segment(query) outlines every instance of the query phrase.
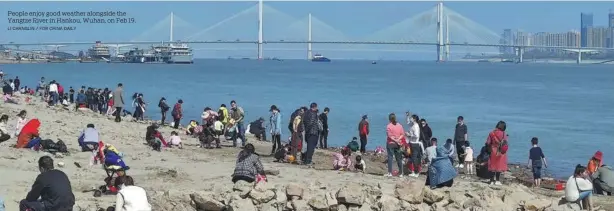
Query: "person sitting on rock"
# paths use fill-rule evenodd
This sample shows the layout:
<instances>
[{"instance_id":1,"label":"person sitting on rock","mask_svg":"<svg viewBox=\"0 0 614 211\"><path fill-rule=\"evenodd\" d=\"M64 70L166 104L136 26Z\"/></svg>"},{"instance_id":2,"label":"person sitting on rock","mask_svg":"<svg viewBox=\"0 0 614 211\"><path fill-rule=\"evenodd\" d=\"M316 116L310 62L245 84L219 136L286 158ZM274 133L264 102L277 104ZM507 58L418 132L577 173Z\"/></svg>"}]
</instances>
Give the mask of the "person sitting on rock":
<instances>
[{"instance_id":1,"label":"person sitting on rock","mask_svg":"<svg viewBox=\"0 0 614 211\"><path fill-rule=\"evenodd\" d=\"M246 144L243 150L238 154L238 158L236 162L236 166L234 172L232 176L232 182L235 183L240 180L250 183L253 183L256 179L258 175L265 175L263 166L260 160L259 161L259 156L255 152L255 147L251 144Z\"/></svg>"},{"instance_id":2,"label":"person sitting on rock","mask_svg":"<svg viewBox=\"0 0 614 211\"><path fill-rule=\"evenodd\" d=\"M98 144L99 138L99 134L97 130L95 128L94 124L88 124L86 128L82 132L78 139L79 146L80 146L83 152L90 151L94 150Z\"/></svg>"},{"instance_id":3,"label":"person sitting on rock","mask_svg":"<svg viewBox=\"0 0 614 211\"><path fill-rule=\"evenodd\" d=\"M21 130L18 137L17 143L14 148L30 148L36 150L38 150L39 144L40 146L41 139L39 136L40 121L37 119L32 119L25 124Z\"/></svg>"},{"instance_id":4,"label":"person sitting on rock","mask_svg":"<svg viewBox=\"0 0 614 211\"><path fill-rule=\"evenodd\" d=\"M31 189L24 200L20 201L19 206L19 211L47 211L72 210L75 203L75 197L72 191L71 184L66 174L59 170L54 169L54 163L52 158L48 156L43 156L38 160L38 164L41 174L38 175Z\"/></svg>"},{"instance_id":5,"label":"person sitting on rock","mask_svg":"<svg viewBox=\"0 0 614 211\"><path fill-rule=\"evenodd\" d=\"M336 170L342 171L347 170L349 170L352 164L351 155L351 150L347 147L346 147L342 149L340 153L333 153L333 169Z\"/></svg>"},{"instance_id":6,"label":"person sitting on rock","mask_svg":"<svg viewBox=\"0 0 614 211\"><path fill-rule=\"evenodd\" d=\"M366 170L366 163L363 158L359 155L355 157L356 161L356 164L354 166L355 170L358 171L362 172L363 174Z\"/></svg>"},{"instance_id":7,"label":"person sitting on rock","mask_svg":"<svg viewBox=\"0 0 614 211\"><path fill-rule=\"evenodd\" d=\"M603 154L601 151L597 151L594 155L589 161L589 162L587 166L587 170L589 174L590 175L596 172L598 168L599 167L603 165Z\"/></svg>"},{"instance_id":8,"label":"person sitting on rock","mask_svg":"<svg viewBox=\"0 0 614 211\"><path fill-rule=\"evenodd\" d=\"M596 194L611 195L614 191L614 171L610 166L602 165L601 167L597 167L597 171L591 175L590 176L590 177L593 182L594 187L595 191Z\"/></svg>"},{"instance_id":9,"label":"person sitting on rock","mask_svg":"<svg viewBox=\"0 0 614 211\"><path fill-rule=\"evenodd\" d=\"M275 152L274 157L276 160L273 162L280 162L284 161L286 162L288 161L287 157L290 153L290 148L291 148L290 144L287 144L283 146L285 147L280 148Z\"/></svg>"},{"instance_id":10,"label":"person sitting on rock","mask_svg":"<svg viewBox=\"0 0 614 211\"><path fill-rule=\"evenodd\" d=\"M428 185L433 189L443 187L445 186L450 187L453 185L453 180L457 174L456 170L450 160L449 154L444 147L437 147L437 156L431 160L431 163L428 168L428 172L427 176L426 185Z\"/></svg>"},{"instance_id":11,"label":"person sitting on rock","mask_svg":"<svg viewBox=\"0 0 614 211\"><path fill-rule=\"evenodd\" d=\"M10 139L11 137L11 136L7 129L7 125L9 116L7 115L2 115L0 118L0 143L1 143Z\"/></svg>"},{"instance_id":12,"label":"person sitting on rock","mask_svg":"<svg viewBox=\"0 0 614 211\"><path fill-rule=\"evenodd\" d=\"M186 130L186 135L194 135L195 133L195 131L194 131L197 126L199 126L198 122L195 120L191 120L189 124L188 125L185 130Z\"/></svg>"},{"instance_id":13,"label":"person sitting on rock","mask_svg":"<svg viewBox=\"0 0 614 211\"><path fill-rule=\"evenodd\" d=\"M116 203L112 210L115 211L151 211L152 209L147 197L146 191L142 187L135 186L133 178L130 176L125 175L123 176L119 176L115 181L115 187L119 188L116 198Z\"/></svg>"},{"instance_id":14,"label":"person sitting on rock","mask_svg":"<svg viewBox=\"0 0 614 211\"><path fill-rule=\"evenodd\" d=\"M592 205L590 200L593 190L593 184L586 178L589 178L587 170L584 166L577 165L574 172L574 175L571 176L566 183L565 191L565 198L567 202L574 203L579 203L583 207L589 209L587 210L592 210Z\"/></svg>"},{"instance_id":15,"label":"person sitting on rock","mask_svg":"<svg viewBox=\"0 0 614 211\"><path fill-rule=\"evenodd\" d=\"M158 129L158 125L154 123L154 124L151 125L147 127L146 136L146 138L147 144L157 151L161 151L161 147L164 146L168 146L168 144L157 129Z\"/></svg>"},{"instance_id":16,"label":"person sitting on rock","mask_svg":"<svg viewBox=\"0 0 614 211\"><path fill-rule=\"evenodd\" d=\"M180 148L181 149L183 147L181 139L176 131L172 131L169 140L170 144L169 147L176 146Z\"/></svg>"}]
</instances>

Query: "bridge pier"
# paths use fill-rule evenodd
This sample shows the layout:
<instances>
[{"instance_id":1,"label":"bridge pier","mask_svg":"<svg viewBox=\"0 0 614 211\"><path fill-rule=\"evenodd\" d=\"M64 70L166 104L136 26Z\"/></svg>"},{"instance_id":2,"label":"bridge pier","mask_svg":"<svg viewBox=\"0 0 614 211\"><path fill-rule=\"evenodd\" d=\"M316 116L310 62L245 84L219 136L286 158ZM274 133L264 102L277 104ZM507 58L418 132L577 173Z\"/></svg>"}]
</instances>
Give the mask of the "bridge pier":
<instances>
[{"instance_id":1,"label":"bridge pier","mask_svg":"<svg viewBox=\"0 0 614 211\"><path fill-rule=\"evenodd\" d=\"M520 47L518 47L516 48L517 54L517 63L523 63L524 52L524 48Z\"/></svg>"},{"instance_id":2,"label":"bridge pier","mask_svg":"<svg viewBox=\"0 0 614 211\"><path fill-rule=\"evenodd\" d=\"M262 60L263 58L263 0L260 0L258 6L258 44L257 42L258 48L258 60Z\"/></svg>"},{"instance_id":3,"label":"bridge pier","mask_svg":"<svg viewBox=\"0 0 614 211\"><path fill-rule=\"evenodd\" d=\"M582 53L580 49L578 49L578 51L577 62L576 60L577 64L581 64L582 60Z\"/></svg>"}]
</instances>

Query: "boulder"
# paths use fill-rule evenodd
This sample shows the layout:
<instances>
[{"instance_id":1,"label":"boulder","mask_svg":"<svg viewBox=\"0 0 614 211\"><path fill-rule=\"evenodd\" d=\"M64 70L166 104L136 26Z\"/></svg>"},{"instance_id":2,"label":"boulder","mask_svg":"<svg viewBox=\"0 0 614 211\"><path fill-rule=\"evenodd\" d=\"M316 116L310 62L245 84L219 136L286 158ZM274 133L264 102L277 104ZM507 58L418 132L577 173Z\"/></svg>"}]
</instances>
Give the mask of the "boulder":
<instances>
[{"instance_id":1,"label":"boulder","mask_svg":"<svg viewBox=\"0 0 614 211\"><path fill-rule=\"evenodd\" d=\"M252 190L253 186L252 184L245 181L240 180L236 182L233 187L233 191L238 192L239 194L242 198L246 198L251 190Z\"/></svg>"},{"instance_id":2,"label":"boulder","mask_svg":"<svg viewBox=\"0 0 614 211\"><path fill-rule=\"evenodd\" d=\"M377 203L377 207L382 211L394 211L401 210L400 203L398 199L394 197L387 195L382 195L380 199L379 199Z\"/></svg>"},{"instance_id":3,"label":"boulder","mask_svg":"<svg viewBox=\"0 0 614 211\"><path fill-rule=\"evenodd\" d=\"M190 197L194 203L197 210L217 211L221 211L223 209L224 205L224 204L219 201L216 200L211 197L195 193L191 193L193 194L190 194Z\"/></svg>"},{"instance_id":4,"label":"boulder","mask_svg":"<svg viewBox=\"0 0 614 211\"><path fill-rule=\"evenodd\" d=\"M543 211L547 208L551 207L552 205L552 201L543 199L532 199L534 200L529 200L525 202L523 206L525 211Z\"/></svg>"},{"instance_id":5,"label":"boulder","mask_svg":"<svg viewBox=\"0 0 614 211\"><path fill-rule=\"evenodd\" d=\"M330 209L330 208L326 200L326 195L317 195L308 200L308 205L311 206L314 210L321 211L329 211Z\"/></svg>"},{"instance_id":6,"label":"boulder","mask_svg":"<svg viewBox=\"0 0 614 211\"><path fill-rule=\"evenodd\" d=\"M271 190L254 189L249 192L249 195L256 203L257 204L267 203L272 200L276 198L276 193L272 190Z\"/></svg>"},{"instance_id":7,"label":"boulder","mask_svg":"<svg viewBox=\"0 0 614 211\"><path fill-rule=\"evenodd\" d=\"M304 192L304 188L298 184L292 183L293 184L289 184L286 188L286 196L287 194L288 198L292 198L292 196L296 196L300 198L298 199L302 199Z\"/></svg>"},{"instance_id":8,"label":"boulder","mask_svg":"<svg viewBox=\"0 0 614 211\"><path fill-rule=\"evenodd\" d=\"M419 204L423 202L424 192L423 194L424 181L420 182L421 181L411 180L407 182L399 182L395 185L395 189L394 192L396 197L401 200L414 204Z\"/></svg>"},{"instance_id":9,"label":"boulder","mask_svg":"<svg viewBox=\"0 0 614 211\"><path fill-rule=\"evenodd\" d=\"M229 205L232 209L234 211L257 211L256 207L255 207L250 199L239 199L237 200L232 200Z\"/></svg>"},{"instance_id":10,"label":"boulder","mask_svg":"<svg viewBox=\"0 0 614 211\"><path fill-rule=\"evenodd\" d=\"M445 196L444 193L442 193L436 190L433 190L427 187L424 187L423 190L424 196L423 200L425 203L432 204L439 202L443 200Z\"/></svg>"},{"instance_id":11,"label":"boulder","mask_svg":"<svg viewBox=\"0 0 614 211\"><path fill-rule=\"evenodd\" d=\"M360 206L365 202L366 194L363 190L362 187L356 184L349 184L339 189L339 190L336 195L338 202L343 204L350 205L355 205Z\"/></svg>"},{"instance_id":12,"label":"boulder","mask_svg":"<svg viewBox=\"0 0 614 211\"><path fill-rule=\"evenodd\" d=\"M297 200L293 200L289 203L291 203L291 206L294 211L311 211L314 209L311 209L309 205L308 205L306 201L302 200L301 200L295 199Z\"/></svg>"}]
</instances>

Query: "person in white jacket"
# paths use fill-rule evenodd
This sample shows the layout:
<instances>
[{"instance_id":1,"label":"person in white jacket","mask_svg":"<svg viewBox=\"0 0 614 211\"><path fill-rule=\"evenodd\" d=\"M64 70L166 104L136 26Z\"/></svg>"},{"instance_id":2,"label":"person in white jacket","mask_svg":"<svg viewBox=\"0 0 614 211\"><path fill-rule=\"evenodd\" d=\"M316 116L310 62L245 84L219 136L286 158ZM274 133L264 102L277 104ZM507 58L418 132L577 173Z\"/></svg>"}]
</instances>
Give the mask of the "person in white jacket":
<instances>
[{"instance_id":1,"label":"person in white jacket","mask_svg":"<svg viewBox=\"0 0 614 211\"><path fill-rule=\"evenodd\" d=\"M134 185L133 177L127 176L121 176L116 179L115 185L120 188L119 189L116 200L115 211L151 211L152 209L147 197L146 192L143 188Z\"/></svg>"},{"instance_id":2,"label":"person in white jacket","mask_svg":"<svg viewBox=\"0 0 614 211\"><path fill-rule=\"evenodd\" d=\"M49 93L51 98L50 100L52 101L51 105L53 105L57 104L59 98L58 93L58 88L57 84L54 79L49 85Z\"/></svg>"},{"instance_id":3,"label":"person in white jacket","mask_svg":"<svg viewBox=\"0 0 614 211\"><path fill-rule=\"evenodd\" d=\"M569 178L566 184L565 191L565 198L568 202L573 203L581 203L582 207L588 210L592 210L591 196L593 191L593 186L590 180L586 179L588 176L585 166L577 165L574 172L574 175Z\"/></svg>"}]
</instances>

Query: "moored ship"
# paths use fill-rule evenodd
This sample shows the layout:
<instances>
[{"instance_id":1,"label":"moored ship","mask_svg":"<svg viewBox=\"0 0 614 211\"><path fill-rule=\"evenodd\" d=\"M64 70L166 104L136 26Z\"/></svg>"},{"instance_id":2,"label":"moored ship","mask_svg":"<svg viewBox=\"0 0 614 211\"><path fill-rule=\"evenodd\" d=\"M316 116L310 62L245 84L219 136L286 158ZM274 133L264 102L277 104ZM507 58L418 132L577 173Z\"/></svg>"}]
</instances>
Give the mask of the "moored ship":
<instances>
[{"instance_id":1,"label":"moored ship","mask_svg":"<svg viewBox=\"0 0 614 211\"><path fill-rule=\"evenodd\" d=\"M96 41L94 45L89 49L88 50L87 57L90 57L94 59L101 60L107 60L111 57L109 49L109 47L101 43L103 42L100 41Z\"/></svg>"},{"instance_id":2,"label":"moored ship","mask_svg":"<svg viewBox=\"0 0 614 211\"><path fill-rule=\"evenodd\" d=\"M315 54L312 59L311 61L314 62L331 62L331 60L325 57L320 54Z\"/></svg>"},{"instance_id":3,"label":"moored ship","mask_svg":"<svg viewBox=\"0 0 614 211\"><path fill-rule=\"evenodd\" d=\"M149 49L143 49L135 48L126 53L123 54L124 60L128 63L157 63L180 64L193 64L193 56L192 51L186 44L176 43L168 43L170 44L165 44L153 46Z\"/></svg>"}]
</instances>

